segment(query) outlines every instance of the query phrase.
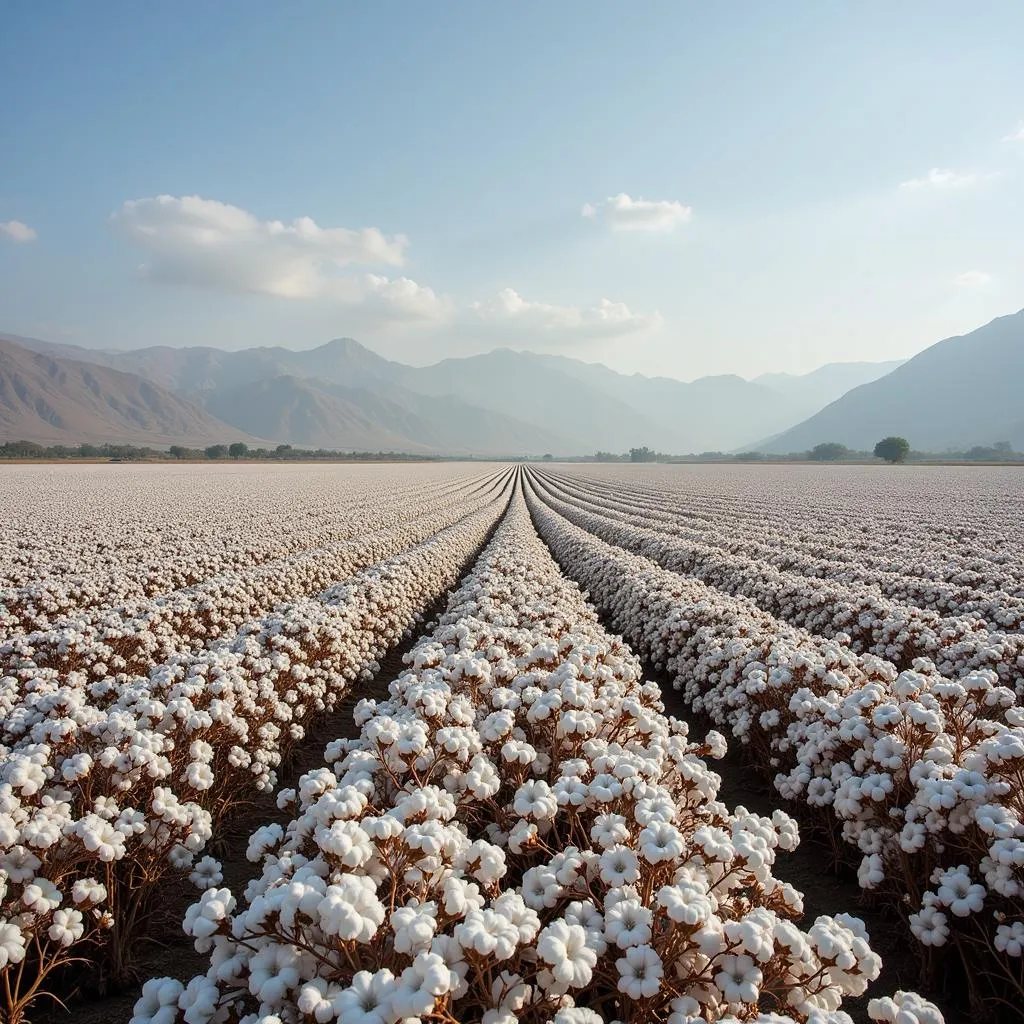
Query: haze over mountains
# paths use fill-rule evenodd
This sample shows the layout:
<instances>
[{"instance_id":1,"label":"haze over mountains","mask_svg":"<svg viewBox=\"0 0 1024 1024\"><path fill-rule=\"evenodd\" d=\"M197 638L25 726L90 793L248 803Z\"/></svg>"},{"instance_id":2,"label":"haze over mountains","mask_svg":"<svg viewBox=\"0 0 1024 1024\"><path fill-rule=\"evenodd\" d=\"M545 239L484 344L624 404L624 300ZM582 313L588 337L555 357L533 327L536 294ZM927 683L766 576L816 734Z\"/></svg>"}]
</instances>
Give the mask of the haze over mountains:
<instances>
[{"instance_id":1,"label":"haze over mountains","mask_svg":"<svg viewBox=\"0 0 1024 1024\"><path fill-rule=\"evenodd\" d=\"M766 374L750 382L734 375L704 377L689 383L665 377L626 375L572 358L503 349L417 368L383 358L352 339L338 339L308 351L261 347L230 352L207 347L156 347L123 352L98 351L2 334L4 362L0 363L0 438L69 443L126 440L155 444L248 440L347 450L489 455L580 454L642 446L679 454L752 448L779 453L804 451L825 439L868 450L885 433L902 433L918 449L939 450L1006 440L1024 448L1024 415L1018 395L1024 379L1024 310L963 337L939 343L905 363L836 363L804 375Z\"/></svg>"},{"instance_id":2,"label":"haze over mountains","mask_svg":"<svg viewBox=\"0 0 1024 1024\"><path fill-rule=\"evenodd\" d=\"M837 441L856 449L871 449L879 438L892 434L906 437L917 450L940 452L1009 441L1016 450L1024 449L1024 310L1002 317L968 334L945 339L923 351L880 379L856 387L805 421L762 444L763 451L784 453L806 449L822 441Z\"/></svg>"},{"instance_id":3,"label":"haze over mountains","mask_svg":"<svg viewBox=\"0 0 1024 1024\"><path fill-rule=\"evenodd\" d=\"M7 440L27 439L43 443L134 443L165 447L175 443L204 445L237 434L237 440L257 440L225 424L193 404L143 378L91 362L76 361L32 351L0 336L0 438Z\"/></svg>"}]
</instances>

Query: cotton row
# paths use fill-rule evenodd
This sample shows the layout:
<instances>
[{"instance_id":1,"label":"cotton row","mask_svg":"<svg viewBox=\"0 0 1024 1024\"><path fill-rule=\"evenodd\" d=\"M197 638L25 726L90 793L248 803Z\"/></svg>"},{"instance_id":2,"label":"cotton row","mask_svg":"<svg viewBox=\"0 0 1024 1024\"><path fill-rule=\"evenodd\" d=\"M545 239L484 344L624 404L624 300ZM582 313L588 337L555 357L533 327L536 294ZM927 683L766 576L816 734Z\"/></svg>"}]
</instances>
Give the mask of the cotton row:
<instances>
[{"instance_id":1,"label":"cotton row","mask_svg":"<svg viewBox=\"0 0 1024 1024\"><path fill-rule=\"evenodd\" d=\"M296 809L290 825L261 828L251 837L249 856L262 870L241 895L213 885L190 910L184 926L211 966L186 985L165 978L147 982L133 1024L220 1022L387 1024L414 1019L532 1022L669 1021L675 1024L725 1020L848 1022L841 1000L864 990L880 969L860 920L820 917L806 933L795 925L802 897L771 874L775 852L797 844L795 824L781 811L770 821L737 808L732 814L716 799L718 779L699 757L723 752L722 739L711 736L704 748L688 743L685 726L664 716L656 685L643 682L635 656L601 629L577 588L565 581L538 539L519 499L432 635L417 644L385 702L363 701L357 708L360 737L330 744L325 768L309 772L280 802ZM872 1003L875 1019L895 1021L905 1006L920 1024L942 1021L935 1008L911 994Z\"/></svg>"},{"instance_id":2,"label":"cotton row","mask_svg":"<svg viewBox=\"0 0 1024 1024\"><path fill-rule=\"evenodd\" d=\"M1007 565L982 564L975 585L921 577L920 552L908 555L901 546L885 550L885 568L857 563L856 556L867 528L873 548L877 542L870 536L871 520L863 521L852 545L839 540L832 534L837 522L825 518L805 542L798 525L790 523L782 527L755 504L744 516L731 506L717 518L708 518L706 509L696 521L691 507L682 506L680 500L649 492L627 492L607 487L590 486L573 478L543 473L542 481L560 497L617 519L616 512L642 516L645 526L698 545L762 562L780 570L845 586L870 587L886 598L947 614L980 617L991 631L1024 631L1024 574L1007 579ZM949 550L942 551L942 557L948 562ZM1013 593L999 587L1007 584Z\"/></svg>"},{"instance_id":3,"label":"cotton row","mask_svg":"<svg viewBox=\"0 0 1024 1024\"><path fill-rule=\"evenodd\" d=\"M495 479L492 485L468 498L461 493L435 504L424 515L410 515L410 510L382 504L379 513L381 528L324 548L315 548L245 569L219 574L197 585L152 599L64 619L46 629L12 637L0 644L0 675L31 669L53 669L63 676L70 671L82 672L91 679L113 673L140 673L176 654L201 647L285 601L298 599L325 590L330 584L419 543L500 494L507 477L503 474Z\"/></svg>"},{"instance_id":4,"label":"cotton row","mask_svg":"<svg viewBox=\"0 0 1024 1024\"><path fill-rule=\"evenodd\" d=\"M762 608L786 622L827 637L846 636L845 642L861 653L875 654L901 667L910 667L919 656L932 659L941 673L954 677L966 672L990 668L1002 681L1024 695L1024 633L989 632L977 617L951 617L890 601L871 588L846 586L782 571L756 560L676 538L646 527L644 515L629 516L620 512L618 520L561 500L541 483L536 484L550 506L577 525L612 543L647 557L670 570L694 576L725 593L748 597Z\"/></svg>"},{"instance_id":5,"label":"cotton row","mask_svg":"<svg viewBox=\"0 0 1024 1024\"><path fill-rule=\"evenodd\" d=\"M0 977L14 989L6 1007L12 1020L38 978L44 977L83 944L90 956L106 955L115 970L122 967L155 893L169 874L194 872L201 883L209 878L208 863L193 864L225 813L255 790L274 786L277 766L308 720L331 711L352 683L377 671L381 656L422 620L421 611L456 582L461 568L483 542L507 503L503 496L410 551L363 572L314 599L288 604L200 654L179 656L144 677L114 676L96 680L29 679L19 702L4 709L5 730L20 737L0 758ZM64 912L81 914L69 928L54 930ZM80 882L89 897L80 908L74 894Z\"/></svg>"},{"instance_id":6,"label":"cotton row","mask_svg":"<svg viewBox=\"0 0 1024 1024\"><path fill-rule=\"evenodd\" d=\"M481 480L481 474L456 473L454 467L359 467L285 466L270 470L249 466L207 467L81 466L53 470L42 467L5 470L5 487L0 496L0 519L7 527L0 535L0 638L27 630L47 628L59 617L92 608L107 608L193 586L219 573L239 571L312 548L323 547L401 522L404 509L427 507L460 491L468 495Z\"/></svg>"},{"instance_id":7,"label":"cotton row","mask_svg":"<svg viewBox=\"0 0 1024 1024\"><path fill-rule=\"evenodd\" d=\"M879 658L857 655L839 641L815 637L777 621L744 599L734 598L600 541L531 497L531 507L540 531L566 572L580 581L627 639L674 678L691 707L710 716L747 744L754 763L772 770L779 793L824 818L860 859L860 885L895 896L915 936L928 947L944 945L954 929L963 940L955 945L971 962L975 937L996 946L981 958L991 979L994 963L1004 982L1016 985L1023 976L1019 936L1024 933L1024 838L1019 780L1024 769L1024 719L1012 691L998 685L994 673L976 672L956 681L942 677L925 658L904 673Z\"/></svg>"},{"instance_id":8,"label":"cotton row","mask_svg":"<svg viewBox=\"0 0 1024 1024\"><path fill-rule=\"evenodd\" d=\"M783 557L792 551L815 558L845 561L854 572L860 567L895 572L919 579L1024 597L1024 532L1018 513L1024 490L1019 472L1013 469L915 467L897 470L869 467L780 466L582 467L561 470L558 478L595 493L610 493L647 505L656 503L674 515L676 522L713 536L751 537Z\"/></svg>"}]
</instances>

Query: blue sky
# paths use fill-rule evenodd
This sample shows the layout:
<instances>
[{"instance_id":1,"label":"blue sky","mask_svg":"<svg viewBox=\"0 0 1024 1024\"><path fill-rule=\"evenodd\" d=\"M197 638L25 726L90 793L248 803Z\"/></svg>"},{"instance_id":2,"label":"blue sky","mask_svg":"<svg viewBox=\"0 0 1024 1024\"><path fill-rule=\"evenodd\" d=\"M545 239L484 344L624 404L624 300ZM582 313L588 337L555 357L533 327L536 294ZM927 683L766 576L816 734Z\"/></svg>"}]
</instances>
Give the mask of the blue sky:
<instances>
[{"instance_id":1,"label":"blue sky","mask_svg":"<svg viewBox=\"0 0 1024 1024\"><path fill-rule=\"evenodd\" d=\"M311 346L347 334L392 357L418 363L508 345L604 361L618 369L693 378L707 373L803 372L830 360L898 358L1024 305L1024 5L1015 2L783 3L445 3L239 2L147 4L8 4L0 33L0 330L110 348L192 344Z\"/></svg>"}]
</instances>

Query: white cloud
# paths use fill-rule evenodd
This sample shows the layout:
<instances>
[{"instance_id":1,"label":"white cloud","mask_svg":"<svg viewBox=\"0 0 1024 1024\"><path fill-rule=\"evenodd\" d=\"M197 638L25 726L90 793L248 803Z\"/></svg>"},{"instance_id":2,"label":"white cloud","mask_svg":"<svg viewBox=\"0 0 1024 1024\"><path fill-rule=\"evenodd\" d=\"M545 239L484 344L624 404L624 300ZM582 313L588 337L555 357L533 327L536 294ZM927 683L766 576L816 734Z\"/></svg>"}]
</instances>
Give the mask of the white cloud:
<instances>
[{"instance_id":1,"label":"white cloud","mask_svg":"<svg viewBox=\"0 0 1024 1024\"><path fill-rule=\"evenodd\" d=\"M915 190L931 188L936 189L948 189L968 186L996 177L997 173L960 173L947 169L933 168L923 177L905 181L900 184L901 189Z\"/></svg>"},{"instance_id":2,"label":"white cloud","mask_svg":"<svg viewBox=\"0 0 1024 1024\"><path fill-rule=\"evenodd\" d=\"M345 305L347 309L360 311L376 322L423 321L442 321L450 317L453 309L451 301L430 288L405 277L392 279L374 274L336 278L322 294Z\"/></svg>"},{"instance_id":3,"label":"white cloud","mask_svg":"<svg viewBox=\"0 0 1024 1024\"><path fill-rule=\"evenodd\" d=\"M582 217L593 219L601 219L614 230L661 232L670 231L691 220L692 208L677 201L653 201L632 198L627 194L621 193L595 205L587 202L582 209Z\"/></svg>"},{"instance_id":4,"label":"white cloud","mask_svg":"<svg viewBox=\"0 0 1024 1024\"><path fill-rule=\"evenodd\" d=\"M961 273L956 279L957 285L963 287L981 287L991 283L992 279L988 273L976 270Z\"/></svg>"},{"instance_id":5,"label":"white cloud","mask_svg":"<svg viewBox=\"0 0 1024 1024\"><path fill-rule=\"evenodd\" d=\"M156 281L298 299L345 293L351 285L340 285L339 269L356 265L403 265L408 240L402 234L388 238L379 229L322 228L307 216L290 222L264 221L235 206L195 196L177 197L165 195L126 202L111 218L128 239L149 253L142 273Z\"/></svg>"},{"instance_id":6,"label":"white cloud","mask_svg":"<svg viewBox=\"0 0 1024 1024\"><path fill-rule=\"evenodd\" d=\"M1020 120L1014 129L1001 140L1004 142L1024 142L1024 120Z\"/></svg>"},{"instance_id":7,"label":"white cloud","mask_svg":"<svg viewBox=\"0 0 1024 1024\"><path fill-rule=\"evenodd\" d=\"M592 338L605 338L641 332L660 326L662 319L660 313L645 314L633 313L625 303L601 299L596 305L588 307L562 306L526 300L512 288L506 288L486 302L473 302L468 311L471 325L488 329L498 333L514 333L521 337L526 333L533 332L549 343L567 342Z\"/></svg>"},{"instance_id":8,"label":"white cloud","mask_svg":"<svg viewBox=\"0 0 1024 1024\"><path fill-rule=\"evenodd\" d=\"M5 235L16 243L25 243L33 241L38 237L35 230L22 222L16 220L12 220L7 222L0 222L0 234Z\"/></svg>"}]
</instances>

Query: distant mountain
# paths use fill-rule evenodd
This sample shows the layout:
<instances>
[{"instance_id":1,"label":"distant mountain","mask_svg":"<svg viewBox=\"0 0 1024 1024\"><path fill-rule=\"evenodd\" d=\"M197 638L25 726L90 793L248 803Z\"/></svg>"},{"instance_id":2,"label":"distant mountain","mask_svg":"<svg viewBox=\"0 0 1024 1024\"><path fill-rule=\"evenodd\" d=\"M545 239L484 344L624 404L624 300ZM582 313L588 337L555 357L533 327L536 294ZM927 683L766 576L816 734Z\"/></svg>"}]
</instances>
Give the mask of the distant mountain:
<instances>
[{"instance_id":1,"label":"distant mountain","mask_svg":"<svg viewBox=\"0 0 1024 1024\"><path fill-rule=\"evenodd\" d=\"M881 437L894 434L906 437L915 449L939 452L1009 440L1017 450L1024 447L1024 310L999 318L966 335L949 338L926 349L885 376L855 388L803 422L760 445L762 451L777 453L804 451L823 441L836 441L858 450L870 450Z\"/></svg>"},{"instance_id":2,"label":"distant mountain","mask_svg":"<svg viewBox=\"0 0 1024 1024\"><path fill-rule=\"evenodd\" d=\"M514 352L506 349L469 359L447 360L428 369L441 378L433 385L439 390L453 380L468 382L470 387L485 387L488 380L495 381L505 407L523 403L525 393L529 393L530 417L556 430L582 435L581 452L597 449L616 451L644 445L673 454L730 449L744 442L758 429L766 433L782 429L796 419L772 391L732 375L704 377L688 384L672 378L620 374L604 366L561 356Z\"/></svg>"},{"instance_id":3,"label":"distant mountain","mask_svg":"<svg viewBox=\"0 0 1024 1024\"><path fill-rule=\"evenodd\" d=\"M254 437L219 420L180 397L139 376L92 363L32 351L11 340L0 338L0 440L28 440L51 444L108 443L133 443L164 446L176 443L199 445L236 440L257 441Z\"/></svg>"},{"instance_id":4,"label":"distant mountain","mask_svg":"<svg viewBox=\"0 0 1024 1024\"><path fill-rule=\"evenodd\" d=\"M208 347L153 347L131 351L89 350L32 339L17 339L19 343L56 358L69 357L136 374L240 430L279 443L350 450L396 450L453 454L562 455L645 446L672 453L736 450L756 438L776 435L820 409L849 380L862 381L884 373L888 364L833 364L806 376L768 375L752 382L730 375L706 377L687 383L667 377L620 374L602 365L567 357L503 349L417 368L383 358L352 339L340 338L308 351L266 346L230 352Z\"/></svg>"},{"instance_id":5,"label":"distant mountain","mask_svg":"<svg viewBox=\"0 0 1024 1024\"><path fill-rule=\"evenodd\" d=\"M473 407L455 398L446 398L443 402L412 393L391 384L376 390L353 388L285 375L260 380L213 393L206 406L216 415L254 433L306 447L338 448L368 451L442 452L452 454L512 455L566 450L567 441L529 424Z\"/></svg>"},{"instance_id":6,"label":"distant mountain","mask_svg":"<svg viewBox=\"0 0 1024 1024\"><path fill-rule=\"evenodd\" d=\"M809 373L798 375L783 373L767 373L753 379L752 383L758 384L771 390L788 399L794 409L802 408L808 416L821 409L854 388L881 378L903 364L905 359L885 362L843 362L827 364Z\"/></svg>"}]
</instances>

